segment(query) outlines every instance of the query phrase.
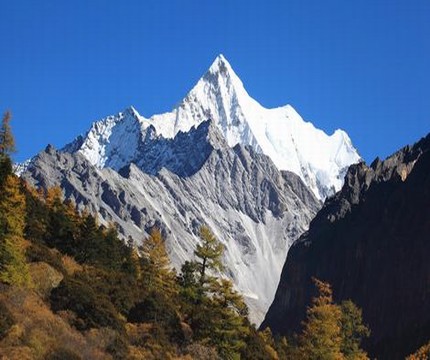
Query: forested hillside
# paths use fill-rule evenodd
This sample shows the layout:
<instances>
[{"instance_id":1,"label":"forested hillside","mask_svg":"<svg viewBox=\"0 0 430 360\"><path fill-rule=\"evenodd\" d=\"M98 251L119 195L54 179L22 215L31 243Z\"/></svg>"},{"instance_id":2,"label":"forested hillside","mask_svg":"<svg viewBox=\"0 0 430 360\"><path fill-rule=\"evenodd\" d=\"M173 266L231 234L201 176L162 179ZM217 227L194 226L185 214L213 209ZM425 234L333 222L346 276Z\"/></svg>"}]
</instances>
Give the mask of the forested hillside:
<instances>
[{"instance_id":1,"label":"forested hillside","mask_svg":"<svg viewBox=\"0 0 430 360\"><path fill-rule=\"evenodd\" d=\"M108 227L98 226L97 219L88 213L77 213L73 202L63 202L60 188L52 188L45 192L32 188L13 174L10 156L14 149L8 114L3 120L0 142L0 225L0 355L14 359L94 359L115 358L119 359L216 358L269 358L277 355L276 345L269 332L258 333L247 319L247 309L241 296L234 290L230 281L216 276L221 266L222 246L206 226L200 228L201 243L196 245L195 260L184 264L179 275L171 269L161 233L155 228L140 249L135 249L119 239L114 224Z\"/></svg>"},{"instance_id":2,"label":"forested hillside","mask_svg":"<svg viewBox=\"0 0 430 360\"><path fill-rule=\"evenodd\" d=\"M0 131L0 357L7 359L247 359L363 359L368 357L360 347L361 340L369 335L369 330L363 323L361 312L350 300L338 305L333 302L331 286L314 278L317 293L308 309L302 333L289 338L272 336L270 329L259 331L249 322L245 303L230 281L218 275L223 265L221 260L224 248L208 227L202 224L199 231L200 242L195 245L194 260L185 262L178 274L170 266L161 232L155 227L140 248L134 248L132 238L129 245L120 240L114 224L107 227L99 225L96 218L87 212L79 213L72 202L63 200L60 188L51 188L46 191L35 189L13 174L10 155L14 150L14 143L9 124L10 117L6 113ZM424 354L428 353L428 347L419 350Z\"/></svg>"}]
</instances>

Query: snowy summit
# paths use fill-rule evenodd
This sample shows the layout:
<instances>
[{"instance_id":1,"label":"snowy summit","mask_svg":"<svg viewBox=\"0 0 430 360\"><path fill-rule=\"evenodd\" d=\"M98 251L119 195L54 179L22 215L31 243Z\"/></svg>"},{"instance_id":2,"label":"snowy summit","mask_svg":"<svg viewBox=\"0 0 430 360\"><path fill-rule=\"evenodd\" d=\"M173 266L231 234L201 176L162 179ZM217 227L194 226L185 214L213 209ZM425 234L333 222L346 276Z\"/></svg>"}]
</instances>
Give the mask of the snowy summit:
<instances>
[{"instance_id":1,"label":"snowy summit","mask_svg":"<svg viewBox=\"0 0 430 360\"><path fill-rule=\"evenodd\" d=\"M312 191L318 199L322 200L340 189L343 183L343 176L348 166L359 161L360 157L347 134L341 130L337 130L330 136L315 127L312 123L304 121L291 105L270 109L265 108L249 96L241 81L223 55L219 55L208 70L176 108L169 112L153 116L148 119L143 117L132 106L122 113L94 123L86 136L69 145L89 159L91 163L99 167L110 167L117 170L131 162L139 162L136 156L143 155L138 150L141 139L145 138L146 131L152 125L157 135L166 138L174 138L179 131L187 132L209 118L215 123L231 147L237 144L248 145L258 152L268 155L280 170L288 170L298 175Z\"/></svg>"}]
</instances>

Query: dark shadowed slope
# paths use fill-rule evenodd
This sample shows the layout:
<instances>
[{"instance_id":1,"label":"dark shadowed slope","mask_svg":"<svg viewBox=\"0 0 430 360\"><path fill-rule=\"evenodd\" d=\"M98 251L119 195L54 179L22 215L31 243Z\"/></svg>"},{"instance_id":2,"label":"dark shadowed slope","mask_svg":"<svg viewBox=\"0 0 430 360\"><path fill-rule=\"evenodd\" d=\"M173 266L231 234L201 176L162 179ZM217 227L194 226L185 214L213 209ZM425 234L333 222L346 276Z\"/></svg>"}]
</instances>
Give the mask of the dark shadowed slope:
<instances>
[{"instance_id":1,"label":"dark shadowed slope","mask_svg":"<svg viewBox=\"0 0 430 360\"><path fill-rule=\"evenodd\" d=\"M351 299L363 309L363 316L373 332L366 345L370 355L383 359L400 359L430 339L430 134L412 147L407 146L383 162L377 158L369 168L364 164L352 165L349 170L342 190L329 200L311 223L310 228L290 250L282 272L280 283L274 300L262 326L270 326L275 333L289 334L298 331L313 293L312 275L332 284L336 300Z\"/></svg>"}]
</instances>

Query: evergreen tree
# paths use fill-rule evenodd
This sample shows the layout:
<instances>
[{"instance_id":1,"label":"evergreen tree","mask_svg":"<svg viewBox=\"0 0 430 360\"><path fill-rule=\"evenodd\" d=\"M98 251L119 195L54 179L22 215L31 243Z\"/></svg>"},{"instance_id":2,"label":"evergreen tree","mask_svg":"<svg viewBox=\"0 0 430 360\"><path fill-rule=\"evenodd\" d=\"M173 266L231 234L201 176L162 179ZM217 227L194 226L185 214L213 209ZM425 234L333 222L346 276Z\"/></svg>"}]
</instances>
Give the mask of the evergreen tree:
<instances>
[{"instance_id":1,"label":"evergreen tree","mask_svg":"<svg viewBox=\"0 0 430 360\"><path fill-rule=\"evenodd\" d=\"M11 114L7 112L3 118L0 130L0 281L15 285L24 286L29 285L30 281L28 269L25 259L24 239L23 238L25 224L26 206L25 197L21 191L20 181L16 176L12 174L12 165L10 156L15 150L15 144L9 123Z\"/></svg>"},{"instance_id":2,"label":"evergreen tree","mask_svg":"<svg viewBox=\"0 0 430 360\"><path fill-rule=\"evenodd\" d=\"M362 339L371 335L369 330L363 323L362 316L362 312L352 301L348 300L341 303L341 309L342 313L341 322L341 329L342 341L341 350L347 360L355 360L368 359L367 355L360 347Z\"/></svg>"},{"instance_id":3,"label":"evergreen tree","mask_svg":"<svg viewBox=\"0 0 430 360\"><path fill-rule=\"evenodd\" d=\"M166 336L176 339L181 339L180 320L178 314L180 305L177 298L179 292L176 280L176 273L170 268L170 263L161 233L158 229L153 229L148 238L144 240L142 247L140 249L141 254L140 263L140 274L139 283L141 286L142 292L140 300L129 312L128 319L131 322L142 323L144 322L151 323Z\"/></svg>"},{"instance_id":4,"label":"evergreen tree","mask_svg":"<svg viewBox=\"0 0 430 360\"><path fill-rule=\"evenodd\" d=\"M2 122L0 129L0 189L5 181L7 176L12 174L12 162L10 158L11 154L15 152L15 144L9 122L10 122L11 116L9 112L6 112L3 117Z\"/></svg>"},{"instance_id":5,"label":"evergreen tree","mask_svg":"<svg viewBox=\"0 0 430 360\"><path fill-rule=\"evenodd\" d=\"M101 266L105 268L116 272L120 271L137 279L138 274L137 269L138 265L134 258L132 244L125 244L119 237L117 227L113 224L109 224L107 228L103 232L104 241L100 244L102 245L101 254L98 259Z\"/></svg>"},{"instance_id":6,"label":"evergreen tree","mask_svg":"<svg viewBox=\"0 0 430 360\"><path fill-rule=\"evenodd\" d=\"M161 233L158 229L153 229L150 234L150 235L143 243L141 250L141 255L142 283L146 291L155 291L159 292L163 291L167 296L171 296L177 293L176 280L176 276L170 267L170 262Z\"/></svg>"},{"instance_id":7,"label":"evergreen tree","mask_svg":"<svg viewBox=\"0 0 430 360\"><path fill-rule=\"evenodd\" d=\"M76 254L76 258L79 262L98 265L100 262L97 260L101 259L102 262L108 254L107 248L103 246L103 235L98 225L95 217L90 214L86 214L83 219L80 225L79 237L76 242L75 248ZM68 220L68 216L64 214L66 220Z\"/></svg>"},{"instance_id":8,"label":"evergreen tree","mask_svg":"<svg viewBox=\"0 0 430 360\"><path fill-rule=\"evenodd\" d=\"M63 201L62 198L62 191L61 187L57 186L49 187L46 191L46 203L49 208L54 211L58 211L63 209L64 207Z\"/></svg>"},{"instance_id":9,"label":"evergreen tree","mask_svg":"<svg viewBox=\"0 0 430 360\"><path fill-rule=\"evenodd\" d=\"M207 270L222 270L222 265L221 258L224 250L224 246L219 242L211 231L207 226L202 226L200 229L200 237L202 241L202 245L198 244L194 253L199 260L197 263L200 275L200 279L199 280L201 285L205 284L208 279L206 278Z\"/></svg>"},{"instance_id":10,"label":"evergreen tree","mask_svg":"<svg viewBox=\"0 0 430 360\"><path fill-rule=\"evenodd\" d=\"M285 351L281 349L282 353L280 355L277 348L276 350L275 347L280 348L273 339L272 334L269 327L262 331L258 331L253 327L249 327L249 333L246 339L246 346L240 351L241 359L258 360L282 360L286 359L291 360L292 358L288 356ZM287 345L285 342L285 348Z\"/></svg>"},{"instance_id":11,"label":"evergreen tree","mask_svg":"<svg viewBox=\"0 0 430 360\"><path fill-rule=\"evenodd\" d=\"M140 260L139 255L136 248L133 246L133 242L132 241L127 243L125 260L122 265L122 271L123 271L131 276L139 282L142 276L140 265Z\"/></svg>"},{"instance_id":12,"label":"evergreen tree","mask_svg":"<svg viewBox=\"0 0 430 360\"><path fill-rule=\"evenodd\" d=\"M26 223L24 234L25 232L25 238L34 242L43 243L46 236L49 218L49 211L45 203L44 198L44 194L34 188L26 183L23 183L23 191L26 197L26 212L25 225Z\"/></svg>"},{"instance_id":13,"label":"evergreen tree","mask_svg":"<svg viewBox=\"0 0 430 360\"><path fill-rule=\"evenodd\" d=\"M245 339L249 331L247 320L248 309L241 295L233 289L233 285L230 280L223 279L212 283L212 307L216 310L213 311L211 335L211 343L217 347L219 353L223 358L230 359L239 358L240 351L246 344Z\"/></svg>"},{"instance_id":14,"label":"evergreen tree","mask_svg":"<svg viewBox=\"0 0 430 360\"><path fill-rule=\"evenodd\" d=\"M184 288L194 288L194 289L198 287L199 283L198 279L196 275L197 271L197 263L193 261L185 261L181 268L181 273L178 277L178 281L180 285Z\"/></svg>"},{"instance_id":15,"label":"evergreen tree","mask_svg":"<svg viewBox=\"0 0 430 360\"><path fill-rule=\"evenodd\" d=\"M15 141L12 133L11 128L9 123L11 119L11 115L9 111L7 111L4 115L2 120L2 124L0 128L0 156L5 155L10 155L16 151L15 145Z\"/></svg>"},{"instance_id":16,"label":"evergreen tree","mask_svg":"<svg viewBox=\"0 0 430 360\"><path fill-rule=\"evenodd\" d=\"M64 203L62 197L63 197L61 188L57 186L47 189L45 199L48 210L48 217L45 241L49 246L57 248L68 255L85 257L84 254L80 254L80 250L82 249L81 235L85 235L85 229L82 229L82 224L85 220L85 217L80 218L76 210L72 208L72 203ZM77 261L84 261L81 257Z\"/></svg>"},{"instance_id":17,"label":"evergreen tree","mask_svg":"<svg viewBox=\"0 0 430 360\"><path fill-rule=\"evenodd\" d=\"M11 284L21 286L26 286L30 284L30 279L27 265L25 259L25 252L23 235L25 223L25 196L21 193L19 179L13 175L9 175L6 179L0 195L0 281Z\"/></svg>"},{"instance_id":18,"label":"evergreen tree","mask_svg":"<svg viewBox=\"0 0 430 360\"><path fill-rule=\"evenodd\" d=\"M197 259L196 261L186 262L182 267L182 272L179 278L182 298L185 303L182 307L191 326L195 339L215 347L222 358L227 359L240 359L240 353L245 347L250 328L247 318L248 310L241 295L234 290L231 281L213 276L208 276L207 272L221 270L222 266L221 260L224 248L207 226L201 226L200 233L202 243L197 245L194 253Z\"/></svg>"},{"instance_id":19,"label":"evergreen tree","mask_svg":"<svg viewBox=\"0 0 430 360\"><path fill-rule=\"evenodd\" d=\"M312 360L330 360L345 359L341 352L342 339L341 334L341 326L340 328L342 314L340 308L333 303L332 292L330 285L317 279L313 279L319 295L312 300L312 304L307 310L307 317L303 325L303 332L300 338L300 350L301 358Z\"/></svg>"}]
</instances>

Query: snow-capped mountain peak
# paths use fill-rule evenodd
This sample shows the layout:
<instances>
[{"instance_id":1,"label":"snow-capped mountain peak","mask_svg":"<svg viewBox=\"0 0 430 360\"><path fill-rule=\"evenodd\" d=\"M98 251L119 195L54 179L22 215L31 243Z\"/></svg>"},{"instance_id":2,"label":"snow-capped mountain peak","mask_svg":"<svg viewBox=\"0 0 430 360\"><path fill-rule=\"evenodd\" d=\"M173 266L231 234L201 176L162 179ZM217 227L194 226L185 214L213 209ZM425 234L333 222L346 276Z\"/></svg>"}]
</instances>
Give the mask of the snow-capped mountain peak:
<instances>
[{"instance_id":1,"label":"snow-capped mountain peak","mask_svg":"<svg viewBox=\"0 0 430 360\"><path fill-rule=\"evenodd\" d=\"M64 151L73 152L77 151L84 155L92 164L100 168L109 167L117 169L134 160L134 156L137 150L142 134L142 118L134 108L131 106L116 115L109 116L99 121L94 122L84 137L80 136L73 142L65 146Z\"/></svg>"},{"instance_id":2,"label":"snow-capped mountain peak","mask_svg":"<svg viewBox=\"0 0 430 360\"><path fill-rule=\"evenodd\" d=\"M223 54L219 54L215 59L212 64L209 68L206 74L210 73L215 74L224 74L231 77L231 76L236 77L240 82L240 80L235 73L230 64L224 56Z\"/></svg>"},{"instance_id":3,"label":"snow-capped mountain peak","mask_svg":"<svg viewBox=\"0 0 430 360\"><path fill-rule=\"evenodd\" d=\"M242 82L223 55L219 55L212 64L209 69L179 104L170 112L153 116L147 119L142 116L132 106L117 115L95 123L80 143L72 146L88 158L91 163L99 167L110 167L118 169L132 162L140 163L136 156L143 155L137 150L149 126L153 126L156 130L157 135L167 139L173 138L180 132L188 132L192 128L209 119L217 126L230 147L240 144L250 146L256 151L268 155L280 170L288 170L298 174L318 198L322 199L340 189L342 185L344 171L350 164L358 162L360 158L346 133L339 129L329 136L309 122L305 122L292 106L288 105L268 110L262 106L247 93Z\"/></svg>"}]
</instances>

